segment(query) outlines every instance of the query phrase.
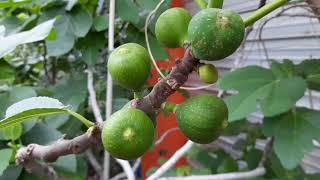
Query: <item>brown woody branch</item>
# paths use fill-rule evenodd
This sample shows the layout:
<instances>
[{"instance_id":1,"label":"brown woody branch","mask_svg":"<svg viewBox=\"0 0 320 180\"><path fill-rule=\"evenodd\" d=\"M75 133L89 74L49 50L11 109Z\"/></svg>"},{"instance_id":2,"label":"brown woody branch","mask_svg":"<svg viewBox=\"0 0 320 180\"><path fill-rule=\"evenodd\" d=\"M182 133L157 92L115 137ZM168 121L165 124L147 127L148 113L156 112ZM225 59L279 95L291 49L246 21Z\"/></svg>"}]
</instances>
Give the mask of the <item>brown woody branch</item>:
<instances>
[{"instance_id":1,"label":"brown woody branch","mask_svg":"<svg viewBox=\"0 0 320 180\"><path fill-rule=\"evenodd\" d=\"M154 112L158 110L161 106L161 104L165 102L168 97L172 94L181 86L187 81L189 73L190 74L197 67L199 63L199 59L197 59L192 56L190 48L187 48L183 58L184 59L176 61L176 65L172 70L169 75L165 78L160 80L153 88L151 92L146 96L140 99L136 99L132 101L131 102L131 107L139 109L147 113Z\"/></svg>"},{"instance_id":2,"label":"brown woody branch","mask_svg":"<svg viewBox=\"0 0 320 180\"><path fill-rule=\"evenodd\" d=\"M307 0L308 5L311 7L314 13L318 18L318 19L320 23L320 16L319 18L320 14L320 1L318 0Z\"/></svg>"},{"instance_id":3,"label":"brown woody branch","mask_svg":"<svg viewBox=\"0 0 320 180\"><path fill-rule=\"evenodd\" d=\"M94 145L102 143L100 138L101 132L101 126L96 126L90 127L86 133L69 140L65 139L60 139L54 143L50 145L45 146L36 144L30 144L26 147L23 147L18 150L16 156L16 163L25 167L28 171L36 174L42 177L46 177L49 179L57 179L57 176L53 169L47 165L39 164L34 161L39 160L49 162L53 162L57 160L61 156L72 154L79 154L85 151Z\"/></svg>"}]
</instances>

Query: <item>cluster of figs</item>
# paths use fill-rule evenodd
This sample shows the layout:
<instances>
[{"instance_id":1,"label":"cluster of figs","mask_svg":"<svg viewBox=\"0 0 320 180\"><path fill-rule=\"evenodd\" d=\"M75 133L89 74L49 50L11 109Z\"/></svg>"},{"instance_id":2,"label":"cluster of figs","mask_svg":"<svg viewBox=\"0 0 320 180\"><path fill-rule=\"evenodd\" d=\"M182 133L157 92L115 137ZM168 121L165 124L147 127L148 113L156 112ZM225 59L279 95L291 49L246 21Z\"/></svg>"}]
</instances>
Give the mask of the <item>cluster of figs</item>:
<instances>
[{"instance_id":1,"label":"cluster of figs","mask_svg":"<svg viewBox=\"0 0 320 180\"><path fill-rule=\"evenodd\" d=\"M188 44L191 48L193 57L198 59L210 61L220 60L232 54L240 45L243 39L245 26L241 17L236 12L214 8L208 8L202 10L192 17L189 12L182 8L171 8L162 13L157 20L155 28L155 33L158 41L166 48L172 48L183 47ZM147 114L143 111L126 106L114 113L106 122L102 131L102 140L104 148L115 158L124 159L128 160L137 158L144 154L153 144L155 137L155 125ZM185 136L195 143L205 144L216 140L227 125L228 113L227 107L223 100L211 95L197 95L188 99L183 103L174 108L179 127ZM135 43L127 43L116 48L110 55L108 61L108 70L111 75L114 82L125 88L138 92L142 90L150 74L151 66L151 61L147 51L143 46ZM218 77L217 72L214 66L210 64L201 64L197 70L200 77L205 83L213 83L217 81Z\"/></svg>"}]
</instances>

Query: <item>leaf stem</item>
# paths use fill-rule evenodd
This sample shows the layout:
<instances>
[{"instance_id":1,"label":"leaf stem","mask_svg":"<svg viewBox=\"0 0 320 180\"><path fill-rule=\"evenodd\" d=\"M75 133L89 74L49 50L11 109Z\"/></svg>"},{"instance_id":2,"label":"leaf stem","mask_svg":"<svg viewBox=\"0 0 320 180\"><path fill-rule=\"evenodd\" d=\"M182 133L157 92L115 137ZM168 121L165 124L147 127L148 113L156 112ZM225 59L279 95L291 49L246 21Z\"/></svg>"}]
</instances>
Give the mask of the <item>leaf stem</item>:
<instances>
[{"instance_id":1,"label":"leaf stem","mask_svg":"<svg viewBox=\"0 0 320 180\"><path fill-rule=\"evenodd\" d=\"M225 0L208 0L208 3L207 8L217 8L222 9L224 1Z\"/></svg>"},{"instance_id":2,"label":"leaf stem","mask_svg":"<svg viewBox=\"0 0 320 180\"><path fill-rule=\"evenodd\" d=\"M280 7L290 1L288 0L275 0L270 3L266 5L252 13L249 17L245 18L244 21L245 27L247 27L253 24L258 20L265 16L276 9Z\"/></svg>"},{"instance_id":3,"label":"leaf stem","mask_svg":"<svg viewBox=\"0 0 320 180\"><path fill-rule=\"evenodd\" d=\"M88 127L90 127L94 125L94 123L90 121L81 115L73 111L69 110L67 110L68 113L73 116L79 120Z\"/></svg>"},{"instance_id":4,"label":"leaf stem","mask_svg":"<svg viewBox=\"0 0 320 180\"><path fill-rule=\"evenodd\" d=\"M207 4L205 0L195 0L196 5L197 4L200 9L205 9L207 6Z\"/></svg>"}]
</instances>

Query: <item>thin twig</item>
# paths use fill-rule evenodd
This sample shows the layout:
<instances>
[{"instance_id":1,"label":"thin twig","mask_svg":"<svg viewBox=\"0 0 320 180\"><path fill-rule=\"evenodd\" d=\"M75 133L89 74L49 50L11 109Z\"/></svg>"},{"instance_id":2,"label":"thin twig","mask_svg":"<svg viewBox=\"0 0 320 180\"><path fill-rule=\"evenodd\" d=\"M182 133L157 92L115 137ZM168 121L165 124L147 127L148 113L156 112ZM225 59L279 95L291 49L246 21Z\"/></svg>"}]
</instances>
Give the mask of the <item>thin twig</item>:
<instances>
[{"instance_id":1,"label":"thin twig","mask_svg":"<svg viewBox=\"0 0 320 180\"><path fill-rule=\"evenodd\" d=\"M259 167L251 171L245 172L229 173L213 175L192 176L182 177L168 177L160 178L157 180L229 180L244 179L248 179L260 176L265 174L266 171L264 167Z\"/></svg>"},{"instance_id":2,"label":"thin twig","mask_svg":"<svg viewBox=\"0 0 320 180\"><path fill-rule=\"evenodd\" d=\"M148 26L151 21L153 17L156 12L165 1L166 0L161 0L153 10L151 11L150 12L147 17L145 21L144 31L145 35L145 39L147 47L148 52L152 62L157 71L163 79L164 77L165 79L165 76L161 71L156 63L156 61L152 53L149 42L148 33Z\"/></svg>"},{"instance_id":3,"label":"thin twig","mask_svg":"<svg viewBox=\"0 0 320 180\"><path fill-rule=\"evenodd\" d=\"M160 177L168 170L183 156L189 151L194 143L193 142L189 140L183 147L176 151L174 155L167 161L154 173L147 178L147 180L151 180L158 179Z\"/></svg>"},{"instance_id":4,"label":"thin twig","mask_svg":"<svg viewBox=\"0 0 320 180\"><path fill-rule=\"evenodd\" d=\"M122 167L124 171L125 172L128 179L129 180L135 180L135 176L133 171L128 161L123 160L119 159L116 159L116 160Z\"/></svg>"},{"instance_id":5,"label":"thin twig","mask_svg":"<svg viewBox=\"0 0 320 180\"><path fill-rule=\"evenodd\" d=\"M52 81L49 74L48 69L48 63L47 52L47 48L44 40L43 43L43 49L44 47L43 53L43 57L44 63L43 61L44 65L43 63L44 68L43 66L45 74L45 75L50 85L52 84Z\"/></svg>"},{"instance_id":6,"label":"thin twig","mask_svg":"<svg viewBox=\"0 0 320 180\"><path fill-rule=\"evenodd\" d=\"M103 123L103 120L100 109L97 102L95 89L94 86L94 79L92 69L88 68L86 71L88 77L87 78L87 87L89 94L89 101L93 111L95 118L98 123Z\"/></svg>"},{"instance_id":7,"label":"thin twig","mask_svg":"<svg viewBox=\"0 0 320 180\"><path fill-rule=\"evenodd\" d=\"M122 172L123 173L120 173L111 178L110 180L117 180L124 179L126 177L126 173ZM138 158L133 166L133 172L136 172L137 171L139 166L140 166L141 160L141 158Z\"/></svg>"},{"instance_id":8,"label":"thin twig","mask_svg":"<svg viewBox=\"0 0 320 180\"><path fill-rule=\"evenodd\" d=\"M93 153L89 148L86 153L89 161L92 166L96 172L96 173L100 175L102 171L102 167L101 166L95 157Z\"/></svg>"},{"instance_id":9,"label":"thin twig","mask_svg":"<svg viewBox=\"0 0 320 180\"><path fill-rule=\"evenodd\" d=\"M166 137L167 136L171 133L180 129L177 127L176 128L172 128L168 130L164 133L162 135L154 144L157 145L161 143Z\"/></svg>"}]
</instances>

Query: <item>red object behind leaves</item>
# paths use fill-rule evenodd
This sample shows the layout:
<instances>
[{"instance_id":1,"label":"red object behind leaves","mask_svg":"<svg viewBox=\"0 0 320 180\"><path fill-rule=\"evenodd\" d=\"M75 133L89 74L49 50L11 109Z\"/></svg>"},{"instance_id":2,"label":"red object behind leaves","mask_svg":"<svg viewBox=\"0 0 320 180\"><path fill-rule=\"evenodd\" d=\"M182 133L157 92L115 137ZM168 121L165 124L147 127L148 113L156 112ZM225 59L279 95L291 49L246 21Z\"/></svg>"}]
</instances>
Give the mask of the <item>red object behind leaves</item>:
<instances>
[{"instance_id":1,"label":"red object behind leaves","mask_svg":"<svg viewBox=\"0 0 320 180\"><path fill-rule=\"evenodd\" d=\"M187 140L180 130L172 132L166 136L164 140L158 145L151 150L149 150L142 158L142 164L141 162L142 169L142 179L146 179L146 174L149 169L153 167L159 167L158 160L161 158L168 159L179 149L185 144ZM171 129L178 127L176 119L174 113L169 113L169 115L165 117L163 113L159 113L157 117L157 139L162 136L162 134ZM160 69L164 69L170 71L173 66L175 66L175 61L178 59L183 57L184 53L184 48L178 48L174 49L166 49L169 55L169 61L158 61L157 64ZM168 101L173 102L178 104L182 103L185 99L180 92L176 92L168 98ZM151 85L155 85L160 77L157 72L156 69L152 69L152 74L148 82ZM174 7L182 7L183 5L182 0L173 0L171 6ZM176 166L186 165L186 158L181 158L176 164Z\"/></svg>"}]
</instances>

